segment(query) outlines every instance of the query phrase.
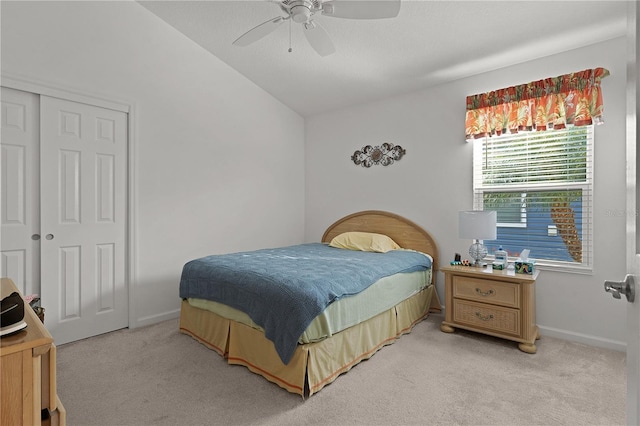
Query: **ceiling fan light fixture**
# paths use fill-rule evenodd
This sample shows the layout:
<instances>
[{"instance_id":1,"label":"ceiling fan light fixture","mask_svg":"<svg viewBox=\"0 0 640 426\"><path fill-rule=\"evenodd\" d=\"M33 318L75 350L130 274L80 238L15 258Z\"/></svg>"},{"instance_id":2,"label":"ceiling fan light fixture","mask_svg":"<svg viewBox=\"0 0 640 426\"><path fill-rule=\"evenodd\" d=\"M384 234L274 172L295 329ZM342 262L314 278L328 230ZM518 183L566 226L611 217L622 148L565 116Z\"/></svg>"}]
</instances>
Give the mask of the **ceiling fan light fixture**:
<instances>
[{"instance_id":1,"label":"ceiling fan light fixture","mask_svg":"<svg viewBox=\"0 0 640 426\"><path fill-rule=\"evenodd\" d=\"M299 23L307 23L312 14L310 8L305 4L300 4L298 5L294 5L290 10L291 17L294 22Z\"/></svg>"}]
</instances>

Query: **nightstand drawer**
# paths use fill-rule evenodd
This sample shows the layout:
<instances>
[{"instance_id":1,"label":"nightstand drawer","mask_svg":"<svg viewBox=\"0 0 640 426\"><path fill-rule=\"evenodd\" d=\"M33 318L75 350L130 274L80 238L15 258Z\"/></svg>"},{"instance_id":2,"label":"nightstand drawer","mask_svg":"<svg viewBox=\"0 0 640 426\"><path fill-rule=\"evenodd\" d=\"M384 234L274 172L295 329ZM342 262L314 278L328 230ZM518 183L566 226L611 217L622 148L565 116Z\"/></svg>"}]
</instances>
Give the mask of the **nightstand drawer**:
<instances>
[{"instance_id":1,"label":"nightstand drawer","mask_svg":"<svg viewBox=\"0 0 640 426\"><path fill-rule=\"evenodd\" d=\"M453 320L457 323L494 331L504 334L519 336L521 331L520 322L520 312L516 309L505 308L467 301L454 299L453 304Z\"/></svg>"},{"instance_id":2,"label":"nightstand drawer","mask_svg":"<svg viewBox=\"0 0 640 426\"><path fill-rule=\"evenodd\" d=\"M507 283L463 276L453 276L453 298L462 298L475 301L516 308L520 308L520 285L513 283Z\"/></svg>"}]
</instances>

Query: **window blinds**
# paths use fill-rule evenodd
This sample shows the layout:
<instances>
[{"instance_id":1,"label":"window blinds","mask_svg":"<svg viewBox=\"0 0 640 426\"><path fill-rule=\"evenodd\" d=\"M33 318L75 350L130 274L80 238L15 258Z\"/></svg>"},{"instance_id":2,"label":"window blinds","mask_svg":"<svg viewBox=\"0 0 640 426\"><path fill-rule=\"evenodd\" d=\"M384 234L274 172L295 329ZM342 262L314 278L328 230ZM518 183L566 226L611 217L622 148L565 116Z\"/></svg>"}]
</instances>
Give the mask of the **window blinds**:
<instances>
[{"instance_id":1,"label":"window blinds","mask_svg":"<svg viewBox=\"0 0 640 426\"><path fill-rule=\"evenodd\" d=\"M491 253L501 245L513 257L517 257L522 250L531 249L531 255L538 263L572 269L590 268L592 261L593 208L592 197L593 167L593 125L537 132L527 132L482 138L474 142L474 208L480 210L496 210L498 214L498 238L494 241L484 241Z\"/></svg>"}]
</instances>

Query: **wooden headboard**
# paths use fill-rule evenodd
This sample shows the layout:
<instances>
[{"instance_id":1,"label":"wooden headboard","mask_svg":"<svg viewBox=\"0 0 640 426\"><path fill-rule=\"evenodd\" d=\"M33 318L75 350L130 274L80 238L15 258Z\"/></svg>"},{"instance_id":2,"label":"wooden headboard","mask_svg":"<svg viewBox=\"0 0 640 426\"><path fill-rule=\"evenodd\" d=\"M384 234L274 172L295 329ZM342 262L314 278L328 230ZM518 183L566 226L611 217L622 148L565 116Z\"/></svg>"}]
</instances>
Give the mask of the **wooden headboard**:
<instances>
[{"instance_id":1,"label":"wooden headboard","mask_svg":"<svg viewBox=\"0 0 640 426\"><path fill-rule=\"evenodd\" d=\"M338 220L327 228L322 238L322 242L329 242L336 236L344 232L353 231L378 233L386 235L391 238L403 248L416 250L431 255L433 259L433 278L435 283L435 273L439 268L439 253L437 244L431 234L418 225L403 217L393 213L382 211L369 210L355 213Z\"/></svg>"}]
</instances>

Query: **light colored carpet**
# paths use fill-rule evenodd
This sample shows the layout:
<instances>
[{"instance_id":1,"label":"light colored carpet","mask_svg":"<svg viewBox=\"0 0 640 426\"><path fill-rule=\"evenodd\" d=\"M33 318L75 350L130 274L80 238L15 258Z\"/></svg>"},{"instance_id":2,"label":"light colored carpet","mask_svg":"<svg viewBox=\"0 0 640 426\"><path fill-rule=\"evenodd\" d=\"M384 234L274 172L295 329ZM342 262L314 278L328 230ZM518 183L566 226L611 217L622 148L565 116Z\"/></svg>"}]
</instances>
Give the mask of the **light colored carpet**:
<instances>
[{"instance_id":1,"label":"light colored carpet","mask_svg":"<svg viewBox=\"0 0 640 426\"><path fill-rule=\"evenodd\" d=\"M307 400L291 394L240 366L231 366L220 356L178 331L178 320L173 320L134 330L125 329L58 347L58 394L67 411L68 425L376 425L613 425L625 423L626 395L625 354L543 336L538 342L538 354L530 355L519 351L515 343L463 331L448 335L438 330L442 317L432 315L395 343L383 349Z\"/></svg>"}]
</instances>

